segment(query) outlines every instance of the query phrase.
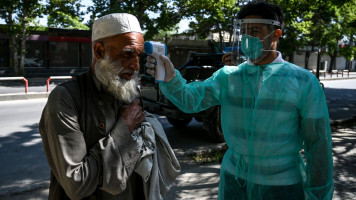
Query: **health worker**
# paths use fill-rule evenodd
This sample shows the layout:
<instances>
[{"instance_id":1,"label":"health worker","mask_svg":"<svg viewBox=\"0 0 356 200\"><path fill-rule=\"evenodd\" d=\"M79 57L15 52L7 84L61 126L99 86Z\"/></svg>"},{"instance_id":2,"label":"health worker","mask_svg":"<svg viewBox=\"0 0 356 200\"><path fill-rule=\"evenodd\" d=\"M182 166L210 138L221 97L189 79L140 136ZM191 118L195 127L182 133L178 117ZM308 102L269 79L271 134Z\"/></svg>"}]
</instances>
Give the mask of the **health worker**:
<instances>
[{"instance_id":1,"label":"health worker","mask_svg":"<svg viewBox=\"0 0 356 200\"><path fill-rule=\"evenodd\" d=\"M253 200L279 200L283 199L294 200L304 200L315 199L332 200L334 187L333 176L332 143L329 117L324 92L318 80L313 74L306 70L282 59L281 53L277 51L277 43L282 34L284 17L280 7L266 2L250 2L240 9L237 22L241 38L240 45L248 60L237 67L231 66L225 66L217 71L209 78L204 81L188 84L166 56L160 56L165 64L166 74L164 82L159 84L160 89L167 98L183 111L187 113L196 113L216 105L221 105L221 112L222 128L228 149L224 156L221 167L218 198L226 200L248 199ZM148 62L148 73L154 74L155 66Z\"/></svg>"}]
</instances>

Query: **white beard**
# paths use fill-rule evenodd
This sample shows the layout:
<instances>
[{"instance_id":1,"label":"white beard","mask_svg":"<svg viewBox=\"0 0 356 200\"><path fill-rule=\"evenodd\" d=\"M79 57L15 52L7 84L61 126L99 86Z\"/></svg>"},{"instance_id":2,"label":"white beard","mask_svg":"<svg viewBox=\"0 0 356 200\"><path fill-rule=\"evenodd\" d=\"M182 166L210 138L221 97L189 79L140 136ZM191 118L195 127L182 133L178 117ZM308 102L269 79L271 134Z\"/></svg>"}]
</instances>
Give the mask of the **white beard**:
<instances>
[{"instance_id":1,"label":"white beard","mask_svg":"<svg viewBox=\"0 0 356 200\"><path fill-rule=\"evenodd\" d=\"M98 60L94 67L95 69L95 75L97 79L101 82L108 92L112 95L117 99L129 104L136 98L140 95L137 90L137 85L136 78L130 80L122 79L118 75L120 72L126 70L121 66L121 62L112 62L108 56L105 56L105 58ZM135 77L138 75L135 73Z\"/></svg>"}]
</instances>

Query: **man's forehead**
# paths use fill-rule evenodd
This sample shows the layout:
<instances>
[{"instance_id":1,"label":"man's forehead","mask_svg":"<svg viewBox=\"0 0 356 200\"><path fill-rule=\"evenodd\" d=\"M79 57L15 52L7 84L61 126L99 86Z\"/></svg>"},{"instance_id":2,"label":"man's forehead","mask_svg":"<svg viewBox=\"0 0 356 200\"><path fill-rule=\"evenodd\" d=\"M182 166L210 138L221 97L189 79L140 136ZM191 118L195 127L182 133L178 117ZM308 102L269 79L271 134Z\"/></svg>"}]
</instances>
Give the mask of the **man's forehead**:
<instances>
[{"instance_id":1,"label":"man's forehead","mask_svg":"<svg viewBox=\"0 0 356 200\"><path fill-rule=\"evenodd\" d=\"M265 27L265 24L262 24L254 23L252 24L245 24L241 27L243 28L252 29L261 29Z\"/></svg>"},{"instance_id":2,"label":"man's forehead","mask_svg":"<svg viewBox=\"0 0 356 200\"><path fill-rule=\"evenodd\" d=\"M129 33L125 34L120 34L106 39L106 44L107 42L108 46L117 46L121 48L134 49L138 47L141 48L141 45L143 49L144 40L142 34L132 33Z\"/></svg>"},{"instance_id":3,"label":"man's forehead","mask_svg":"<svg viewBox=\"0 0 356 200\"><path fill-rule=\"evenodd\" d=\"M253 32L258 31L258 32L266 30L266 26L267 28L266 24L246 24L243 26L241 26L241 32Z\"/></svg>"},{"instance_id":4,"label":"man's forehead","mask_svg":"<svg viewBox=\"0 0 356 200\"><path fill-rule=\"evenodd\" d=\"M121 50L122 52L127 53L140 53L142 51L142 47L141 49L138 45L138 47L123 47Z\"/></svg>"}]
</instances>

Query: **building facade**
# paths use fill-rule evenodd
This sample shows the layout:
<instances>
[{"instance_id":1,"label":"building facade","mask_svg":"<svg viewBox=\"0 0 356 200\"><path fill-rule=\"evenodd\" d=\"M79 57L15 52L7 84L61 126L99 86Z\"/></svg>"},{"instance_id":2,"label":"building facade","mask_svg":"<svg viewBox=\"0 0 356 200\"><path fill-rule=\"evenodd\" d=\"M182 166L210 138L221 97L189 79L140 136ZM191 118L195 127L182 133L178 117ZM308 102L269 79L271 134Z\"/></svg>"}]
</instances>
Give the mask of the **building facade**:
<instances>
[{"instance_id":1,"label":"building facade","mask_svg":"<svg viewBox=\"0 0 356 200\"><path fill-rule=\"evenodd\" d=\"M53 70L61 71L72 69L77 69L88 68L91 63L91 31L66 29L48 28L48 31L35 31L29 36L26 42L25 71L46 71ZM12 53L10 47L9 38L4 31L0 31L0 44L2 48L0 48L0 69L3 71L12 71Z\"/></svg>"}]
</instances>

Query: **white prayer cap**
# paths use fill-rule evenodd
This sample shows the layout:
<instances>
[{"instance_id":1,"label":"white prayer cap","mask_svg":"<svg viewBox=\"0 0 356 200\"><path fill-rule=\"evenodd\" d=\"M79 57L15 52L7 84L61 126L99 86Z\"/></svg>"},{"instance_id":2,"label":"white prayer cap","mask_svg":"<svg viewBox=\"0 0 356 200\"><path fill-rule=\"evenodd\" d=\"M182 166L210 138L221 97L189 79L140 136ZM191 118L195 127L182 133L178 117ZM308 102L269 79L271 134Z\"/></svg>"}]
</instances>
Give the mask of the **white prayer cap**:
<instances>
[{"instance_id":1,"label":"white prayer cap","mask_svg":"<svg viewBox=\"0 0 356 200\"><path fill-rule=\"evenodd\" d=\"M116 35L124 33L135 32L142 33L140 25L136 17L130 14L126 13L115 13L107 15L106 15L95 20L93 25L92 32L92 41L96 41L96 40Z\"/></svg>"}]
</instances>

